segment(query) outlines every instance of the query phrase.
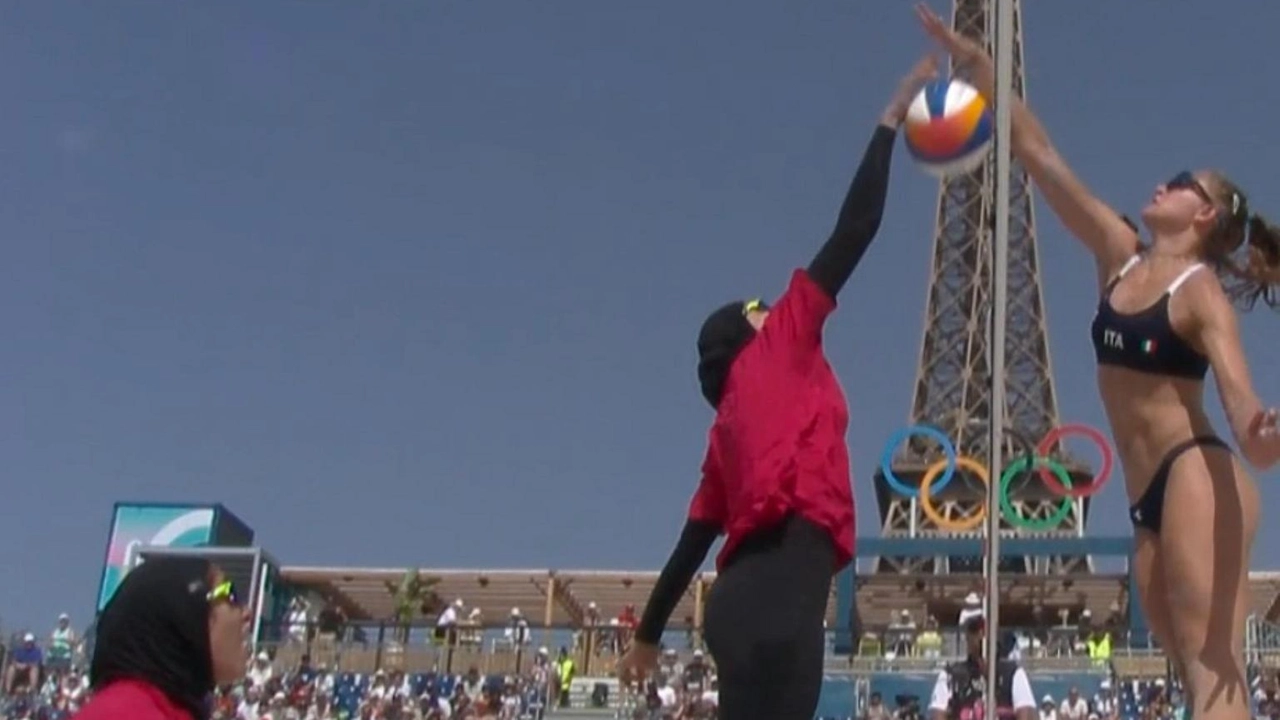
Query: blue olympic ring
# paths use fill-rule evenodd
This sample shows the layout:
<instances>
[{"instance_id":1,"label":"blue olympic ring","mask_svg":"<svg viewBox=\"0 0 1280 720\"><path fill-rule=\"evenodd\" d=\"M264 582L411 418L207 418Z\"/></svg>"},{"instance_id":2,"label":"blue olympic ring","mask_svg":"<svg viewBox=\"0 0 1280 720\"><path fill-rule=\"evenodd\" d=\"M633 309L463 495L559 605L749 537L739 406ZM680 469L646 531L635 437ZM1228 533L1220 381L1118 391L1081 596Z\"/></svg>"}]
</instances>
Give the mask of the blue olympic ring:
<instances>
[{"instance_id":1,"label":"blue olympic ring","mask_svg":"<svg viewBox=\"0 0 1280 720\"><path fill-rule=\"evenodd\" d=\"M891 468L894 451L899 443L914 435L922 435L932 438L941 445L946 455L947 461L946 469L936 483L931 486L932 494L941 491L951 480L957 468L957 451L949 437L939 429L929 425L920 424L902 428L891 436L887 442L881 456L881 471L887 483L896 491L902 495L913 498L919 497L919 489L908 486L894 474Z\"/></svg>"}]
</instances>

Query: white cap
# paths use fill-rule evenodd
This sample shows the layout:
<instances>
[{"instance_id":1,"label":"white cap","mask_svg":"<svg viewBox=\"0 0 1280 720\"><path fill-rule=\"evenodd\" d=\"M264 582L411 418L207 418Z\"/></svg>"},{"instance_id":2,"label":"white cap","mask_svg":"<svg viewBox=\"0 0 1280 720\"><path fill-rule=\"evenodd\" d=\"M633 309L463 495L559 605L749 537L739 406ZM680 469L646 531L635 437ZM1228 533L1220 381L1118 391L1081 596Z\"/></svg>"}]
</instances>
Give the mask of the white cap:
<instances>
[{"instance_id":1,"label":"white cap","mask_svg":"<svg viewBox=\"0 0 1280 720\"><path fill-rule=\"evenodd\" d=\"M454 601L454 606L458 608L462 608L464 605L463 599L459 598Z\"/></svg>"},{"instance_id":2,"label":"white cap","mask_svg":"<svg viewBox=\"0 0 1280 720\"><path fill-rule=\"evenodd\" d=\"M1054 701L1053 697L1047 693L1042 699L1040 703L1053 703Z\"/></svg>"},{"instance_id":3,"label":"white cap","mask_svg":"<svg viewBox=\"0 0 1280 720\"><path fill-rule=\"evenodd\" d=\"M36 641L36 638L34 634L27 632L23 637L23 641L27 643L32 643Z\"/></svg>"},{"instance_id":4,"label":"white cap","mask_svg":"<svg viewBox=\"0 0 1280 720\"><path fill-rule=\"evenodd\" d=\"M59 621L63 621L71 619L70 618L69 614L68 614L64 612L59 614L58 619Z\"/></svg>"},{"instance_id":5,"label":"white cap","mask_svg":"<svg viewBox=\"0 0 1280 720\"><path fill-rule=\"evenodd\" d=\"M979 595L975 592L971 592L966 596L964 601L966 605L972 605L976 606L981 604L981 599Z\"/></svg>"},{"instance_id":6,"label":"white cap","mask_svg":"<svg viewBox=\"0 0 1280 720\"><path fill-rule=\"evenodd\" d=\"M256 659L260 662L268 662L270 659L269 655L264 651L262 651L257 654Z\"/></svg>"}]
</instances>

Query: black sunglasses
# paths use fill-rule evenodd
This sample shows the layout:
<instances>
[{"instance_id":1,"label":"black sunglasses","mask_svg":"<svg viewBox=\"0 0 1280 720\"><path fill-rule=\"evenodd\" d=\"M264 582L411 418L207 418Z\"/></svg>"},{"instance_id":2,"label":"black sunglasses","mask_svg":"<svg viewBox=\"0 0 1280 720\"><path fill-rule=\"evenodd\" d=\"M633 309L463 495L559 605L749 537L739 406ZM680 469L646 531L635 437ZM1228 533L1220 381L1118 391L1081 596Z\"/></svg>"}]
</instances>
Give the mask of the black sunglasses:
<instances>
[{"instance_id":1,"label":"black sunglasses","mask_svg":"<svg viewBox=\"0 0 1280 720\"><path fill-rule=\"evenodd\" d=\"M1197 194L1203 200L1211 205L1218 205L1213 197L1199 180L1195 176L1191 171L1181 171L1164 183L1167 190L1177 190L1186 189L1191 190Z\"/></svg>"}]
</instances>

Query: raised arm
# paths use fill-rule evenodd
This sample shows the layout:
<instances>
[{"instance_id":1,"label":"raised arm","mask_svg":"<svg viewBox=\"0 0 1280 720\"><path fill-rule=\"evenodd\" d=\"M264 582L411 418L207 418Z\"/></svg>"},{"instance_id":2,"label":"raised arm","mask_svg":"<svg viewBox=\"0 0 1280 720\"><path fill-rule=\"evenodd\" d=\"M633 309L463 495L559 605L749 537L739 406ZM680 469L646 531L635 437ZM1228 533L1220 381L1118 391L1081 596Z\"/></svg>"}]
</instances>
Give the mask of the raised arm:
<instances>
[{"instance_id":1,"label":"raised arm","mask_svg":"<svg viewBox=\"0 0 1280 720\"><path fill-rule=\"evenodd\" d=\"M1196 329L1196 343L1210 360L1222 405L1236 441L1245 459L1258 470L1266 470L1280 461L1280 434L1276 430L1277 410L1267 410L1255 393L1240 336L1236 314L1229 300L1214 277L1208 273L1197 273L1185 287Z\"/></svg>"},{"instance_id":2,"label":"raised arm","mask_svg":"<svg viewBox=\"0 0 1280 720\"><path fill-rule=\"evenodd\" d=\"M1012 152L1029 174L1051 208L1068 230L1086 245L1097 261L1101 282L1106 283L1139 248L1139 238L1136 231L1115 210L1093 195L1057 152L1042 124L1022 101L1015 98L1011 107L1012 125ZM950 53L956 64L968 68L975 87L988 100L994 99L995 73L993 61L980 45L954 31L926 5L917 4L917 13L926 32Z\"/></svg>"},{"instance_id":3,"label":"raised arm","mask_svg":"<svg viewBox=\"0 0 1280 720\"><path fill-rule=\"evenodd\" d=\"M832 298L836 297L852 274L876 235L880 226L886 201L892 153L897 131L914 96L923 84L936 75L936 60L927 56L918 62L896 90L880 119L847 192L831 235L815 256L807 269L809 277Z\"/></svg>"}]
</instances>

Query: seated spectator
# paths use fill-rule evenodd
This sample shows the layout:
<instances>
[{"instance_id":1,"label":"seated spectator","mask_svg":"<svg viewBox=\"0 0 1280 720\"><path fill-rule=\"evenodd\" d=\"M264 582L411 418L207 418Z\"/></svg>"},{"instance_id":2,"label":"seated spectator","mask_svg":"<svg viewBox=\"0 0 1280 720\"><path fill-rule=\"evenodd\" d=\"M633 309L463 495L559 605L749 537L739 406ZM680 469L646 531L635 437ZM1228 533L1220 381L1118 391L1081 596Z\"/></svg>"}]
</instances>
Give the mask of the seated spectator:
<instances>
[{"instance_id":1,"label":"seated spectator","mask_svg":"<svg viewBox=\"0 0 1280 720\"><path fill-rule=\"evenodd\" d=\"M1086 720L1089 713L1088 703L1080 695L1079 689L1073 686L1069 689L1068 694L1062 703L1058 713L1058 720Z\"/></svg>"},{"instance_id":2,"label":"seated spectator","mask_svg":"<svg viewBox=\"0 0 1280 720\"><path fill-rule=\"evenodd\" d=\"M883 703L881 692L872 692L869 697L867 704L861 716L860 720L891 720L892 715L887 706Z\"/></svg>"},{"instance_id":3,"label":"seated spectator","mask_svg":"<svg viewBox=\"0 0 1280 720\"><path fill-rule=\"evenodd\" d=\"M926 618L923 630L916 640L916 647L922 657L932 659L941 658L943 645L943 639L938 630L938 623L936 618L931 615Z\"/></svg>"},{"instance_id":4,"label":"seated spectator","mask_svg":"<svg viewBox=\"0 0 1280 720\"><path fill-rule=\"evenodd\" d=\"M50 636L49 650L46 665L50 671L60 674L69 671L73 662L75 648L77 641L76 632L70 627L70 616L63 612L58 618L57 623Z\"/></svg>"},{"instance_id":5,"label":"seated spectator","mask_svg":"<svg viewBox=\"0 0 1280 720\"><path fill-rule=\"evenodd\" d=\"M6 694L11 695L34 693L39 690L43 663L43 653L36 643L36 636L26 632L20 645L13 649L8 667L5 673L4 689Z\"/></svg>"},{"instance_id":6,"label":"seated spectator","mask_svg":"<svg viewBox=\"0 0 1280 720\"><path fill-rule=\"evenodd\" d=\"M891 620L886 633L890 655L897 657L907 657L913 655L916 639L917 627L908 609L903 609Z\"/></svg>"},{"instance_id":7,"label":"seated spectator","mask_svg":"<svg viewBox=\"0 0 1280 720\"><path fill-rule=\"evenodd\" d=\"M271 680L274 674L274 670L271 664L270 656L264 651L260 651L251 663L246 676L250 685L256 687L265 687Z\"/></svg>"},{"instance_id":8,"label":"seated spectator","mask_svg":"<svg viewBox=\"0 0 1280 720\"><path fill-rule=\"evenodd\" d=\"M1042 698L1039 713L1040 720L1058 720L1057 705L1052 695L1047 694Z\"/></svg>"},{"instance_id":9,"label":"seated spectator","mask_svg":"<svg viewBox=\"0 0 1280 720\"><path fill-rule=\"evenodd\" d=\"M1100 716L1101 720L1116 720L1118 717L1118 705L1112 690L1112 684L1109 679L1105 679L1101 682L1098 693L1095 696L1093 702L1093 710Z\"/></svg>"}]
</instances>

